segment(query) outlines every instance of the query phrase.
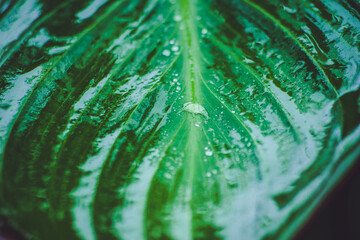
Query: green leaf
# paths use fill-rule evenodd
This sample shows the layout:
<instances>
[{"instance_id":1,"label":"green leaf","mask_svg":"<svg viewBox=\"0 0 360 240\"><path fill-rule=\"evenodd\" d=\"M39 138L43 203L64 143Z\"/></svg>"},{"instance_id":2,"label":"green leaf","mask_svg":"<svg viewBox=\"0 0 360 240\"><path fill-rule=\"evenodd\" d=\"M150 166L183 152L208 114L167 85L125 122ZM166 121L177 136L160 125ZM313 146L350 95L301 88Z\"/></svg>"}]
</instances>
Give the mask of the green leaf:
<instances>
[{"instance_id":1,"label":"green leaf","mask_svg":"<svg viewBox=\"0 0 360 240\"><path fill-rule=\"evenodd\" d=\"M354 0L237 0L131 0L80 0L57 1L51 0L5 0L0 2L0 123L1 213L19 229L39 239L289 239L309 217L321 201L349 169L360 154L360 4Z\"/></svg>"}]
</instances>

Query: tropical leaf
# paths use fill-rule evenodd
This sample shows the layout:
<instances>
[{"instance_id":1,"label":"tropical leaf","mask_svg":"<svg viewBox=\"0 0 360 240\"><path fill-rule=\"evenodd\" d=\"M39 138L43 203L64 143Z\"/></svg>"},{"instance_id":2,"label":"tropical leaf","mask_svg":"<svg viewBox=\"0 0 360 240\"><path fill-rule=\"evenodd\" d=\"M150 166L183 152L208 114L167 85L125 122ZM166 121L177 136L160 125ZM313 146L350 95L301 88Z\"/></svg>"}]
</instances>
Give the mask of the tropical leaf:
<instances>
[{"instance_id":1,"label":"tropical leaf","mask_svg":"<svg viewBox=\"0 0 360 240\"><path fill-rule=\"evenodd\" d=\"M44 0L2 0L0 4L0 90L1 214L25 233L40 239L289 239L306 220L321 200L342 177L360 154L360 70L360 3L354 0L221 0L135 0L129 1L93 0L89 1L71 0L64 1Z\"/></svg>"}]
</instances>

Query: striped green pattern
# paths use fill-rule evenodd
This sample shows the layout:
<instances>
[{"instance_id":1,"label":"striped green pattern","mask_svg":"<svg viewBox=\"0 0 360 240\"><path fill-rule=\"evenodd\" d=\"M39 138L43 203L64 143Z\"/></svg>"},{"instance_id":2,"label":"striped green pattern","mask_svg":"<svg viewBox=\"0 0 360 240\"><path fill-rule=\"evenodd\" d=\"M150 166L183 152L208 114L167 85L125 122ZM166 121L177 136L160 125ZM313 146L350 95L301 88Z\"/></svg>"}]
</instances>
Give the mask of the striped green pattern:
<instances>
[{"instance_id":1,"label":"striped green pattern","mask_svg":"<svg viewBox=\"0 0 360 240\"><path fill-rule=\"evenodd\" d=\"M67 0L2 0L0 8L0 215L7 218L15 227L37 239L135 240L148 239L289 239L305 221L324 197L352 165L360 153L360 3L356 0Z\"/></svg>"}]
</instances>

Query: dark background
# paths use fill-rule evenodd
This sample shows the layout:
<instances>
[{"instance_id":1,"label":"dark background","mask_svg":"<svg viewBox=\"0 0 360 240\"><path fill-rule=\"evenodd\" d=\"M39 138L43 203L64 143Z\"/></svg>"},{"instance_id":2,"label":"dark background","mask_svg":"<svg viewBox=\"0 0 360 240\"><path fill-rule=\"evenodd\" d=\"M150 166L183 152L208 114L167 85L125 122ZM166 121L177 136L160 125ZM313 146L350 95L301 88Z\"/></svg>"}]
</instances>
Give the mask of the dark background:
<instances>
[{"instance_id":1,"label":"dark background","mask_svg":"<svg viewBox=\"0 0 360 240\"><path fill-rule=\"evenodd\" d=\"M325 200L310 220L299 233L295 239L296 240L360 240L360 159L358 159L356 164L352 168L343 180Z\"/></svg>"}]
</instances>

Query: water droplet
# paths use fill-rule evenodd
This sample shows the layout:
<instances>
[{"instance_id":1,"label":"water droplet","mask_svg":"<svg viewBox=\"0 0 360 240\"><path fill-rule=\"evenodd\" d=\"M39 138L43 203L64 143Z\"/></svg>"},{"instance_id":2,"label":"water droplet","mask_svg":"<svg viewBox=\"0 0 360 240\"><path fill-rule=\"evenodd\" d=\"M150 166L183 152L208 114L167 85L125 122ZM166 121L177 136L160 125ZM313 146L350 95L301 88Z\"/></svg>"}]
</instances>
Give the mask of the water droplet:
<instances>
[{"instance_id":1,"label":"water droplet","mask_svg":"<svg viewBox=\"0 0 360 240\"><path fill-rule=\"evenodd\" d=\"M173 81L176 82L179 80L176 78L174 78Z\"/></svg>"},{"instance_id":2,"label":"water droplet","mask_svg":"<svg viewBox=\"0 0 360 240\"><path fill-rule=\"evenodd\" d=\"M234 114L235 112L236 111L232 111L230 112Z\"/></svg>"},{"instance_id":3,"label":"water droplet","mask_svg":"<svg viewBox=\"0 0 360 240\"><path fill-rule=\"evenodd\" d=\"M297 61L295 66L293 70L294 74L295 73L300 70L305 66L305 61L300 60L298 61Z\"/></svg>"},{"instance_id":4,"label":"water droplet","mask_svg":"<svg viewBox=\"0 0 360 240\"><path fill-rule=\"evenodd\" d=\"M172 51L176 51L175 52L179 50L179 47L175 45L171 48Z\"/></svg>"},{"instance_id":5,"label":"water droplet","mask_svg":"<svg viewBox=\"0 0 360 240\"><path fill-rule=\"evenodd\" d=\"M215 169L213 169L212 172L212 174L216 175L217 174L217 170Z\"/></svg>"},{"instance_id":6,"label":"water droplet","mask_svg":"<svg viewBox=\"0 0 360 240\"><path fill-rule=\"evenodd\" d=\"M208 156L212 156L213 155L213 151L210 149L206 147L205 148L205 155Z\"/></svg>"},{"instance_id":7,"label":"water droplet","mask_svg":"<svg viewBox=\"0 0 360 240\"><path fill-rule=\"evenodd\" d=\"M170 51L169 50L165 50L161 53L165 56L170 56Z\"/></svg>"},{"instance_id":8,"label":"water droplet","mask_svg":"<svg viewBox=\"0 0 360 240\"><path fill-rule=\"evenodd\" d=\"M174 18L174 20L178 22L178 21L182 21L180 20L182 19L180 15L175 15Z\"/></svg>"},{"instance_id":9,"label":"water droplet","mask_svg":"<svg viewBox=\"0 0 360 240\"><path fill-rule=\"evenodd\" d=\"M170 179L172 178L171 174L167 173L165 173L164 176L165 178Z\"/></svg>"},{"instance_id":10,"label":"water droplet","mask_svg":"<svg viewBox=\"0 0 360 240\"><path fill-rule=\"evenodd\" d=\"M176 92L179 92L181 89L181 87L177 86L176 88Z\"/></svg>"},{"instance_id":11,"label":"water droplet","mask_svg":"<svg viewBox=\"0 0 360 240\"><path fill-rule=\"evenodd\" d=\"M255 63L254 61L248 58L247 59L245 56L243 61L248 64Z\"/></svg>"},{"instance_id":12,"label":"water droplet","mask_svg":"<svg viewBox=\"0 0 360 240\"><path fill-rule=\"evenodd\" d=\"M297 10L298 9L294 8L293 9L286 6L282 4L281 5L283 8L283 10L291 14L293 14L297 12Z\"/></svg>"},{"instance_id":13,"label":"water droplet","mask_svg":"<svg viewBox=\"0 0 360 240\"><path fill-rule=\"evenodd\" d=\"M207 112L203 106L199 104L195 103L187 102L186 104L185 102L183 109L181 110L196 114L199 114L204 116L208 119L209 117Z\"/></svg>"},{"instance_id":14,"label":"water droplet","mask_svg":"<svg viewBox=\"0 0 360 240\"><path fill-rule=\"evenodd\" d=\"M207 172L206 175L207 177L211 177L211 173L209 172Z\"/></svg>"},{"instance_id":15,"label":"water droplet","mask_svg":"<svg viewBox=\"0 0 360 240\"><path fill-rule=\"evenodd\" d=\"M280 65L284 63L284 61L282 60L280 61L275 65L275 69L278 69Z\"/></svg>"},{"instance_id":16,"label":"water droplet","mask_svg":"<svg viewBox=\"0 0 360 240\"><path fill-rule=\"evenodd\" d=\"M170 43L170 44L174 44L175 42L175 40L171 40Z\"/></svg>"},{"instance_id":17,"label":"water droplet","mask_svg":"<svg viewBox=\"0 0 360 240\"><path fill-rule=\"evenodd\" d=\"M201 32L202 34L206 34L208 32L207 29L206 30L205 28L201 30Z\"/></svg>"},{"instance_id":18,"label":"water droplet","mask_svg":"<svg viewBox=\"0 0 360 240\"><path fill-rule=\"evenodd\" d=\"M197 121L194 125L197 127L201 126L200 125Z\"/></svg>"},{"instance_id":19,"label":"water droplet","mask_svg":"<svg viewBox=\"0 0 360 240\"><path fill-rule=\"evenodd\" d=\"M335 64L335 63L332 59L328 59L324 62L322 61L320 62L327 66L330 66Z\"/></svg>"}]
</instances>

